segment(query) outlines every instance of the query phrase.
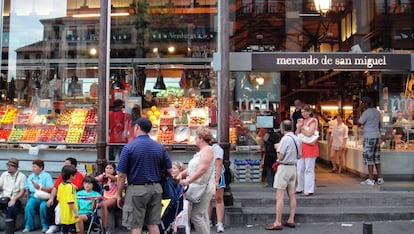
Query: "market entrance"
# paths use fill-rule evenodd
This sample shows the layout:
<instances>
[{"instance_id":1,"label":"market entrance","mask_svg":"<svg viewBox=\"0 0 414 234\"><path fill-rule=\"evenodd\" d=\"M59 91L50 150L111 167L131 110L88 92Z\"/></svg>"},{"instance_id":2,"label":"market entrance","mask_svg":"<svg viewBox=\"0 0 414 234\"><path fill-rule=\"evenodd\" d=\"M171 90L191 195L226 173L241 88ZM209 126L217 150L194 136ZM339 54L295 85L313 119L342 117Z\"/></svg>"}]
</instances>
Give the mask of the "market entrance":
<instances>
[{"instance_id":1,"label":"market entrance","mask_svg":"<svg viewBox=\"0 0 414 234\"><path fill-rule=\"evenodd\" d=\"M237 61L237 63L230 62L230 68L236 80L236 91L233 99L234 103L234 108L238 110L245 125L244 131L254 135L260 127L266 127L261 118L252 118L268 111L273 108L281 118L288 118L292 110L293 100L298 99L313 106L318 117L321 122L320 157L322 161L329 162L327 142L327 135L330 120L339 112L344 113L350 124L349 140L348 140L345 165L348 171L365 176L366 172L362 160L362 140L361 131L352 123L359 118L359 114L355 111L362 96L368 96L372 97L383 116L383 123L381 143L384 164L383 173L389 177L412 177L414 173L411 169L404 166L413 160L408 156L414 148L414 138L411 127L413 104L412 86L414 82L412 73L413 69L413 54L373 53L230 53L230 61ZM247 160L251 155L244 157L235 152L232 156L232 161L236 163L236 181L259 180L258 176L251 179L255 172L243 175L243 170L237 170L241 163L251 163ZM393 126L399 112L403 112L404 116L410 121L409 125L399 128ZM243 145L239 138L246 139L243 135L236 133L236 149L249 150L255 150L255 147ZM398 150L402 158L396 165L392 158ZM263 78L266 84L263 92L259 91L258 83ZM280 83L270 91L266 90L271 83ZM253 91L246 91L245 86L252 83ZM261 158L254 155L256 161Z\"/></svg>"}]
</instances>

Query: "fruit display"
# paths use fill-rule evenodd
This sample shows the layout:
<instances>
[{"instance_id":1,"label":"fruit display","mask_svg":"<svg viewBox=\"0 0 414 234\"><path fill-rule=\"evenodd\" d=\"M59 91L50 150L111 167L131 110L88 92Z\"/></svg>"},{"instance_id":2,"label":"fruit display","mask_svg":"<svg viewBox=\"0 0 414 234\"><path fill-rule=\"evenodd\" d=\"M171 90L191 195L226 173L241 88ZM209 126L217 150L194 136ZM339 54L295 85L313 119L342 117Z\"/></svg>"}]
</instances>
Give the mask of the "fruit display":
<instances>
[{"instance_id":1,"label":"fruit display","mask_svg":"<svg viewBox=\"0 0 414 234\"><path fill-rule=\"evenodd\" d=\"M158 139L157 137L158 142L165 144L172 144L174 141L174 126L172 125L160 125L160 127L158 131Z\"/></svg>"},{"instance_id":2,"label":"fruit display","mask_svg":"<svg viewBox=\"0 0 414 234\"><path fill-rule=\"evenodd\" d=\"M12 131L12 129L2 128L0 128L0 141L6 141L9 137Z\"/></svg>"},{"instance_id":3,"label":"fruit display","mask_svg":"<svg viewBox=\"0 0 414 234\"><path fill-rule=\"evenodd\" d=\"M81 139L81 143L95 143L96 141L96 127L86 126L83 132L82 138Z\"/></svg>"},{"instance_id":4,"label":"fruit display","mask_svg":"<svg viewBox=\"0 0 414 234\"><path fill-rule=\"evenodd\" d=\"M159 119L161 115L161 113L156 106L153 106L149 109L145 110L144 116L145 114L150 121L151 121L153 126L157 126L159 123Z\"/></svg>"},{"instance_id":5,"label":"fruit display","mask_svg":"<svg viewBox=\"0 0 414 234\"><path fill-rule=\"evenodd\" d=\"M71 115L73 111L73 109L65 109L59 116L56 123L58 125L69 125L69 124L71 120Z\"/></svg>"},{"instance_id":6,"label":"fruit display","mask_svg":"<svg viewBox=\"0 0 414 234\"><path fill-rule=\"evenodd\" d=\"M16 117L18 113L17 109L13 108L9 108L5 113L1 121L2 124L12 124L14 122L15 118Z\"/></svg>"},{"instance_id":7,"label":"fruit display","mask_svg":"<svg viewBox=\"0 0 414 234\"><path fill-rule=\"evenodd\" d=\"M184 96L184 89L176 87L169 86L164 90L162 90L157 93L157 97L160 98L166 98L170 96L177 98L180 98Z\"/></svg>"},{"instance_id":8,"label":"fruit display","mask_svg":"<svg viewBox=\"0 0 414 234\"><path fill-rule=\"evenodd\" d=\"M29 142L33 142L37 140L37 136L38 132L39 129L36 127L27 127L21 139L21 141Z\"/></svg>"},{"instance_id":9,"label":"fruit display","mask_svg":"<svg viewBox=\"0 0 414 234\"><path fill-rule=\"evenodd\" d=\"M66 126L57 126L51 138L51 141L54 142L64 142L66 140L66 136L68 131Z\"/></svg>"},{"instance_id":10,"label":"fruit display","mask_svg":"<svg viewBox=\"0 0 414 234\"><path fill-rule=\"evenodd\" d=\"M160 118L159 123L160 126L164 126L164 125L168 126L172 126L174 123L174 118L169 116L164 116Z\"/></svg>"},{"instance_id":11,"label":"fruit display","mask_svg":"<svg viewBox=\"0 0 414 234\"><path fill-rule=\"evenodd\" d=\"M40 142L47 142L51 141L53 136L55 133L55 127L53 126L47 126L49 127L45 127L41 129L40 129L37 141Z\"/></svg>"},{"instance_id":12,"label":"fruit display","mask_svg":"<svg viewBox=\"0 0 414 234\"><path fill-rule=\"evenodd\" d=\"M183 102L182 107L184 109L191 109L195 108L196 104L196 99L194 98L183 98Z\"/></svg>"},{"instance_id":13,"label":"fruit display","mask_svg":"<svg viewBox=\"0 0 414 234\"><path fill-rule=\"evenodd\" d=\"M86 109L74 109L72 113L71 112L71 117L70 124L73 125L77 125L84 124L86 119L87 113L88 115L88 110Z\"/></svg>"},{"instance_id":14,"label":"fruit display","mask_svg":"<svg viewBox=\"0 0 414 234\"><path fill-rule=\"evenodd\" d=\"M79 143L81 139L84 130L84 126L82 125L78 125L80 126L71 126L68 131L66 137L66 143Z\"/></svg>"},{"instance_id":15,"label":"fruit display","mask_svg":"<svg viewBox=\"0 0 414 234\"><path fill-rule=\"evenodd\" d=\"M23 136L26 129L25 127L14 127L12 130L12 131L9 137L8 141L13 142L17 141L21 141L21 139Z\"/></svg>"},{"instance_id":16,"label":"fruit display","mask_svg":"<svg viewBox=\"0 0 414 234\"><path fill-rule=\"evenodd\" d=\"M97 122L97 111L95 110L89 110L85 120L85 123L88 125L92 124L96 124Z\"/></svg>"},{"instance_id":17,"label":"fruit display","mask_svg":"<svg viewBox=\"0 0 414 234\"><path fill-rule=\"evenodd\" d=\"M190 116L189 119L190 119L189 123L190 127L205 126L209 125L208 124L208 109L206 108L196 108L198 109L194 109L190 112Z\"/></svg>"}]
</instances>

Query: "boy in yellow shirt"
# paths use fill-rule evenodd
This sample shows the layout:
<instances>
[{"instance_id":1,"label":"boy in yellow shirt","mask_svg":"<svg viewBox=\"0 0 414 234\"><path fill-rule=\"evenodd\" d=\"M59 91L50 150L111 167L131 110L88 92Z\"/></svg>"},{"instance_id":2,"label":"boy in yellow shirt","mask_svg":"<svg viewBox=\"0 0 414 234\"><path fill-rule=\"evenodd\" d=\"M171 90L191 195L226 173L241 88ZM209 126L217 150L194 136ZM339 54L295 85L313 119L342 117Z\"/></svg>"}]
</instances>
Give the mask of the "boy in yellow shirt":
<instances>
[{"instance_id":1,"label":"boy in yellow shirt","mask_svg":"<svg viewBox=\"0 0 414 234\"><path fill-rule=\"evenodd\" d=\"M78 212L78 208L76 196L76 187L72 183L74 177L76 173L76 168L72 165L65 165L62 169L62 178L64 182L59 185L57 195L57 199L59 203L60 208L61 228L61 233L66 234L76 234L78 230L77 225L79 219Z\"/></svg>"}]
</instances>

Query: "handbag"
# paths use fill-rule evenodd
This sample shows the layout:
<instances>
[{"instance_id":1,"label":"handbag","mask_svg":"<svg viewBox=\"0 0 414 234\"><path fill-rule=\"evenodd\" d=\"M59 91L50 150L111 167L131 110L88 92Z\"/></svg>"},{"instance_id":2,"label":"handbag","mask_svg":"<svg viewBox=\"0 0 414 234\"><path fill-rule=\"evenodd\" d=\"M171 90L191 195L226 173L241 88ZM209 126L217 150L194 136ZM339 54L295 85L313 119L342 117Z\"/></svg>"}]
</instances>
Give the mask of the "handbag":
<instances>
[{"instance_id":1,"label":"handbag","mask_svg":"<svg viewBox=\"0 0 414 234\"><path fill-rule=\"evenodd\" d=\"M39 189L36 189L34 195L35 198L42 200L48 200L50 198L51 194L43 191Z\"/></svg>"},{"instance_id":2,"label":"handbag","mask_svg":"<svg viewBox=\"0 0 414 234\"><path fill-rule=\"evenodd\" d=\"M201 198L207 188L208 184L201 184L193 183L187 187L187 189L185 192L185 199L192 203L199 203L201 200Z\"/></svg>"},{"instance_id":3,"label":"handbag","mask_svg":"<svg viewBox=\"0 0 414 234\"><path fill-rule=\"evenodd\" d=\"M315 144L315 142L317 142L319 138L319 131L315 131L313 135L309 137L304 135L305 134L300 133L297 135L300 140L304 143L311 145Z\"/></svg>"},{"instance_id":4,"label":"handbag","mask_svg":"<svg viewBox=\"0 0 414 234\"><path fill-rule=\"evenodd\" d=\"M279 164L280 166L280 162L278 161L277 161L273 163L272 168L273 172L275 172L276 174Z\"/></svg>"},{"instance_id":5,"label":"handbag","mask_svg":"<svg viewBox=\"0 0 414 234\"><path fill-rule=\"evenodd\" d=\"M0 200L0 209L6 209L8 206L9 201L11 200L10 197L1 197Z\"/></svg>"}]
</instances>

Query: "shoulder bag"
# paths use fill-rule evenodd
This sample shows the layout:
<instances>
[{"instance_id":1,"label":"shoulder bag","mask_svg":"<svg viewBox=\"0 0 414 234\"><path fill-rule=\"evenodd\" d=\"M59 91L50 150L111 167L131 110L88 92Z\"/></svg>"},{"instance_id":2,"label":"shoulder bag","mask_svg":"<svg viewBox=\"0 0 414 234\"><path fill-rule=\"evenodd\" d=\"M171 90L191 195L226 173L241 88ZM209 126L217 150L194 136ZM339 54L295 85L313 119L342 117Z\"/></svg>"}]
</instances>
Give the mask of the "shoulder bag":
<instances>
[{"instance_id":1,"label":"shoulder bag","mask_svg":"<svg viewBox=\"0 0 414 234\"><path fill-rule=\"evenodd\" d=\"M208 183L198 184L200 183L193 183L189 185L188 185L186 190L185 191L185 199L192 203L199 203L201 200L202 195L204 194L208 186ZM208 180L209 182L213 173L213 170L211 170L210 176L209 176Z\"/></svg>"},{"instance_id":2,"label":"shoulder bag","mask_svg":"<svg viewBox=\"0 0 414 234\"><path fill-rule=\"evenodd\" d=\"M36 189L34 195L35 198L42 200L48 200L50 198L51 194L47 192L43 191L39 189Z\"/></svg>"},{"instance_id":3,"label":"shoulder bag","mask_svg":"<svg viewBox=\"0 0 414 234\"><path fill-rule=\"evenodd\" d=\"M308 136L303 135L305 134L300 133L297 135L300 140L304 143L309 145L313 145L318 141L319 137L319 131L315 130L313 135L308 137ZM316 121L316 125L317 124L317 120L316 119L312 119Z\"/></svg>"}]
</instances>

